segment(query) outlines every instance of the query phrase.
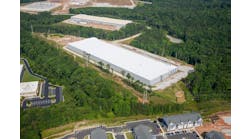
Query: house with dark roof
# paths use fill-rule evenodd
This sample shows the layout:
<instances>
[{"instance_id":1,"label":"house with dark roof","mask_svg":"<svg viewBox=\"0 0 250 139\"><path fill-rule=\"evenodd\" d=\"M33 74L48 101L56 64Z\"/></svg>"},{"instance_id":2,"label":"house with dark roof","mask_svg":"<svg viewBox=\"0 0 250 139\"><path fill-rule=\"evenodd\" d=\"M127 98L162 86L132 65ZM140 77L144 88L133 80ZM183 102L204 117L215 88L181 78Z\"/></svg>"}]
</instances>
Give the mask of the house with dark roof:
<instances>
[{"instance_id":1,"label":"house with dark roof","mask_svg":"<svg viewBox=\"0 0 250 139\"><path fill-rule=\"evenodd\" d=\"M106 131L105 130L100 128L97 128L93 130L90 134L90 139L107 139Z\"/></svg>"},{"instance_id":2,"label":"house with dark roof","mask_svg":"<svg viewBox=\"0 0 250 139\"><path fill-rule=\"evenodd\" d=\"M134 137L136 139L155 139L155 137L153 137L150 131L150 128L147 126L143 125L139 125L137 126L133 129Z\"/></svg>"},{"instance_id":3,"label":"house with dark roof","mask_svg":"<svg viewBox=\"0 0 250 139\"><path fill-rule=\"evenodd\" d=\"M167 116L163 118L163 122L166 126L168 131L175 130L183 129L186 128L190 128L194 127L201 126L203 121L200 114L195 112L191 112L193 113L179 114L180 115Z\"/></svg>"},{"instance_id":4,"label":"house with dark roof","mask_svg":"<svg viewBox=\"0 0 250 139\"><path fill-rule=\"evenodd\" d=\"M225 139L224 135L222 133L215 131L211 131L207 133L206 133L204 137L204 139Z\"/></svg>"}]
</instances>

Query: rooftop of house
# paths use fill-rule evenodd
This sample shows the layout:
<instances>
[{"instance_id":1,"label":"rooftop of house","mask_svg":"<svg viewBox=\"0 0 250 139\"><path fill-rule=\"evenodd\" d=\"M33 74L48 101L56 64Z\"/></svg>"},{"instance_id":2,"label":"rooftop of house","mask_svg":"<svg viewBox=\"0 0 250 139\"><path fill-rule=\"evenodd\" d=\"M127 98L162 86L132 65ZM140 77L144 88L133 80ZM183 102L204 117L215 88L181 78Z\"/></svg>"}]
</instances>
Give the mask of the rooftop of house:
<instances>
[{"instance_id":1,"label":"rooftop of house","mask_svg":"<svg viewBox=\"0 0 250 139\"><path fill-rule=\"evenodd\" d=\"M163 118L164 122L168 124L171 123L178 123L191 121L192 122L199 120L201 117L201 115L200 114L196 112L192 112L192 113L181 114L177 115L167 116Z\"/></svg>"}]
</instances>

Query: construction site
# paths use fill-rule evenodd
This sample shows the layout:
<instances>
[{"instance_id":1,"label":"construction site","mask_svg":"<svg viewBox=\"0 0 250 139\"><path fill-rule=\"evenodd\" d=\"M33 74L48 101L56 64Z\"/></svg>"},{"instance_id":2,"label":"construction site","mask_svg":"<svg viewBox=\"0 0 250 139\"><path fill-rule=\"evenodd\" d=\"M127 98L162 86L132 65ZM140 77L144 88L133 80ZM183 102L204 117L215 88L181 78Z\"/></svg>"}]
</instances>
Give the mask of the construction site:
<instances>
[{"instance_id":1,"label":"construction site","mask_svg":"<svg viewBox=\"0 0 250 139\"><path fill-rule=\"evenodd\" d=\"M229 112L219 112L214 114L209 117L209 122L205 122L204 121L203 126L197 127L196 130L201 134L205 132L216 131L222 133L225 137L227 139L231 139L231 113Z\"/></svg>"}]
</instances>

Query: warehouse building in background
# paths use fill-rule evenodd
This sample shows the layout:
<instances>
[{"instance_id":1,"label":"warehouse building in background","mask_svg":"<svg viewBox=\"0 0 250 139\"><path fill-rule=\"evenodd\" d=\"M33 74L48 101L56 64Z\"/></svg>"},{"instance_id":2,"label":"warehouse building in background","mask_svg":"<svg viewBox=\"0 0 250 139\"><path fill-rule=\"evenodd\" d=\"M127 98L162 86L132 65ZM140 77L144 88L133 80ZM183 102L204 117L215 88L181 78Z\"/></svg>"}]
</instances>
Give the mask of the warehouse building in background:
<instances>
[{"instance_id":1,"label":"warehouse building in background","mask_svg":"<svg viewBox=\"0 0 250 139\"><path fill-rule=\"evenodd\" d=\"M130 23L132 23L132 21L128 20L115 19L106 17L93 16L84 14L78 14L73 16L69 19L63 22L67 23L79 25L88 26L96 28L99 28L113 30L118 30L123 27Z\"/></svg>"},{"instance_id":2,"label":"warehouse building in background","mask_svg":"<svg viewBox=\"0 0 250 139\"><path fill-rule=\"evenodd\" d=\"M69 43L65 48L71 52L78 55L78 56L82 56L92 63L97 64L103 63L104 66L109 67L109 70L123 77L129 75L136 81L137 80L143 83L143 84L152 86L162 81L177 71L177 67L169 63L163 62L142 54L126 49L120 46L115 45L98 39L93 37L85 40Z\"/></svg>"}]
</instances>

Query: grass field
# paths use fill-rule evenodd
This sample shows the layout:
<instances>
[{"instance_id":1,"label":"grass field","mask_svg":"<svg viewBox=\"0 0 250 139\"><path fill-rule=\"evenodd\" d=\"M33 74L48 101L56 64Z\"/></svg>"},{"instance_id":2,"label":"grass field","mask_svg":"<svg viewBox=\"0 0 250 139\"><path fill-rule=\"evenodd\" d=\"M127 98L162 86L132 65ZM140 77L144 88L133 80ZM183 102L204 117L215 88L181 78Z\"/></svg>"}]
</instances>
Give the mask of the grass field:
<instances>
[{"instance_id":1,"label":"grass field","mask_svg":"<svg viewBox=\"0 0 250 139\"><path fill-rule=\"evenodd\" d=\"M55 134L63 132L69 130L69 131L73 131L73 129L75 125L76 124L72 123L70 124L69 124L62 126L54 128L47 130L45 130L41 132L42 138L48 137Z\"/></svg>"},{"instance_id":2,"label":"grass field","mask_svg":"<svg viewBox=\"0 0 250 139\"><path fill-rule=\"evenodd\" d=\"M37 77L32 75L26 70L24 70L22 81L23 82L37 81L41 80L41 79Z\"/></svg>"},{"instance_id":3,"label":"grass field","mask_svg":"<svg viewBox=\"0 0 250 139\"><path fill-rule=\"evenodd\" d=\"M173 103L177 103L176 100L175 93L179 91L184 91L186 98L187 96L186 101L189 102L187 101L192 101L192 96L188 90L185 86L185 84L181 81L180 81L175 84L163 90L155 91L150 97L150 102L154 104L164 104Z\"/></svg>"},{"instance_id":4,"label":"grass field","mask_svg":"<svg viewBox=\"0 0 250 139\"><path fill-rule=\"evenodd\" d=\"M134 139L134 137L132 133L133 132L130 132L126 133L126 135L127 139Z\"/></svg>"},{"instance_id":5,"label":"grass field","mask_svg":"<svg viewBox=\"0 0 250 139\"><path fill-rule=\"evenodd\" d=\"M106 136L107 134L107 139L113 139L113 137L111 133L107 133Z\"/></svg>"}]
</instances>

